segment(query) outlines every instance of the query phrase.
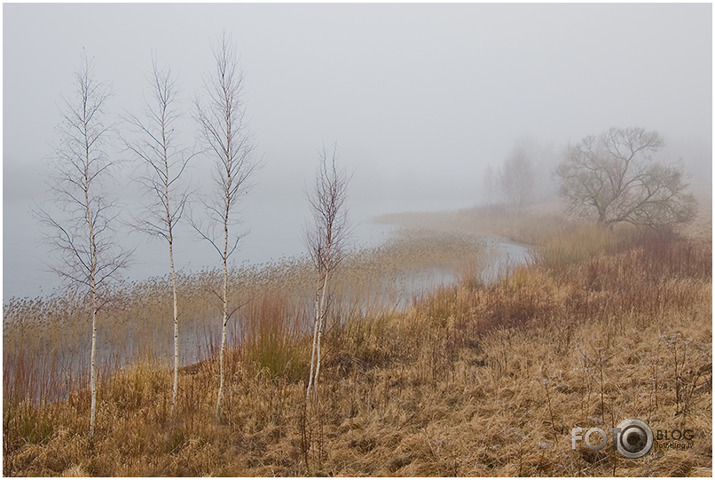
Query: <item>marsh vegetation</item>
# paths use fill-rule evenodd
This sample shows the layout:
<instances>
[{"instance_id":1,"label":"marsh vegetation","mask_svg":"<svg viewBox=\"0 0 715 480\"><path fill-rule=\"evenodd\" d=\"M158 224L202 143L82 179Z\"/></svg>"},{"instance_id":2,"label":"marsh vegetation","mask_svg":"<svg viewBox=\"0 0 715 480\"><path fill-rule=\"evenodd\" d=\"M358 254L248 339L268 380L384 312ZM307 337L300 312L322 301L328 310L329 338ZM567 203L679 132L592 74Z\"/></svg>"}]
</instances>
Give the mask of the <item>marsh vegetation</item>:
<instances>
[{"instance_id":1,"label":"marsh vegetation","mask_svg":"<svg viewBox=\"0 0 715 480\"><path fill-rule=\"evenodd\" d=\"M333 322L341 322L351 315L404 310L415 298L428 293L459 275L476 274L475 268L485 249L484 241L462 235L413 230L406 230L382 246L349 252L329 296L335 312ZM82 299L58 295L31 299L13 299L5 305L4 328L4 383L6 393L37 403L64 400L70 391L85 385L82 373L87 370L86 313ZM167 312L174 311L171 276L126 284L113 293L113 304L118 306L99 318L99 352L98 367L103 378L125 365L142 362L161 367L173 361L173 324L167 321ZM312 325L314 286L311 261L306 257L281 260L281 262L230 269L229 278L232 304L241 306L228 326L227 343L236 348L261 332L262 317L278 316L269 323L282 325L283 333L292 336L303 336ZM180 342L184 367L215 356L220 344L220 332L214 320L220 316L221 303L214 292L220 291L223 273L216 270L177 275L182 326Z\"/></svg>"},{"instance_id":2,"label":"marsh vegetation","mask_svg":"<svg viewBox=\"0 0 715 480\"><path fill-rule=\"evenodd\" d=\"M218 334L215 319L220 317L220 303L211 292L221 281L217 271L178 276L185 326L182 341L191 353L181 371L176 416L169 415L172 394L171 291L168 279L159 278L126 286L116 293L124 307L101 319L105 356L102 360L96 439L90 449L86 428L89 399L81 353L88 329L81 303L65 298L25 300L6 305L4 349L4 473L11 475L418 475L709 475L711 464L711 246L706 237L687 237L627 227L614 229L560 220L545 215L495 220L486 209L422 216L432 229L406 234L379 248L350 253L333 291L333 309L325 332L319 404L306 403L314 288L307 259L230 272L234 301L242 306L236 322L230 326L223 417L215 418ZM696 433L691 450L656 449L641 460L625 460L612 450L571 449L570 430L573 426L610 428L629 416L641 418L657 429L690 428ZM533 259L486 285L478 276L488 247L473 233L486 225L512 240L535 244ZM455 272L453 281L418 291L403 279L431 267Z\"/></svg>"}]
</instances>

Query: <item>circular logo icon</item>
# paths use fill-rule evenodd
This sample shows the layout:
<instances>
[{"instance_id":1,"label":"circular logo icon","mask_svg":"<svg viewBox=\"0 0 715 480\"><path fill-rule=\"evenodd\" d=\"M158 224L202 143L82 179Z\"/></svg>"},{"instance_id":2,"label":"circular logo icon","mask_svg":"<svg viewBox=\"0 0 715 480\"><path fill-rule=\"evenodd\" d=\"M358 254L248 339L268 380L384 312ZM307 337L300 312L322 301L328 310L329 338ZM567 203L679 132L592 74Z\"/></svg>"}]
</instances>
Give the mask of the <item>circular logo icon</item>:
<instances>
[{"instance_id":1,"label":"circular logo icon","mask_svg":"<svg viewBox=\"0 0 715 480\"><path fill-rule=\"evenodd\" d=\"M647 423L639 419L632 418L623 421L617 426L618 432L616 442L617 449L620 454L626 458L635 459L645 456L651 449L653 445L654 438L652 430Z\"/></svg>"}]
</instances>

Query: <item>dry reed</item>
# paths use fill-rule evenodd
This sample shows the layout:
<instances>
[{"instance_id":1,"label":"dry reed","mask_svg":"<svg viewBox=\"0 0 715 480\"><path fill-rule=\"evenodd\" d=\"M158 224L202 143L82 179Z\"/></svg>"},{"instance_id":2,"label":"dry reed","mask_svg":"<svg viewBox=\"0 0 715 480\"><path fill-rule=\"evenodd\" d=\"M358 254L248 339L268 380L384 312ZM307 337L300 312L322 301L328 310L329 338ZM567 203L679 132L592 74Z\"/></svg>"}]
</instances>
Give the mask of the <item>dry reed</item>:
<instances>
[{"instance_id":1,"label":"dry reed","mask_svg":"<svg viewBox=\"0 0 715 480\"><path fill-rule=\"evenodd\" d=\"M333 300L338 307L325 339L325 362L320 409L309 410L304 401L309 345L306 331L310 305L302 295L311 290L300 261L232 273L244 306L237 317L229 363L224 418L214 418L216 362L211 356L216 305L211 292L218 280L211 271L181 278L188 343L203 333L208 339L203 361L182 373L176 419L170 418L171 374L157 339L166 337L168 353L171 325L161 320L167 306L162 279L128 287L124 309L102 325L107 334L133 339L125 348L127 357L104 361L110 367L99 389L98 431L91 449L85 432L90 399L81 381L70 375L71 387L50 386L38 372L61 372L67 366L54 354L32 355L82 345L81 339L66 344L61 332L81 337L83 312L60 300L26 300L6 305L5 324L4 473L8 475L237 476L299 475L462 476L710 476L712 467L711 244L629 231L597 232L588 227L567 226L558 231L531 235L543 238L537 261L488 286L474 280L478 247L465 235L452 235L435 254L426 234L416 241L413 254L400 257L390 246L354 257ZM655 429L689 428L695 432L692 449L682 450L658 448L640 460L621 459L611 450L571 449L570 430L573 426L609 428L628 417L642 417ZM436 286L429 295L416 295L405 305L374 278L396 278L429 253L428 265L463 270L459 281ZM68 391L61 399L48 393L57 389ZM41 341L26 341L44 331Z\"/></svg>"}]
</instances>

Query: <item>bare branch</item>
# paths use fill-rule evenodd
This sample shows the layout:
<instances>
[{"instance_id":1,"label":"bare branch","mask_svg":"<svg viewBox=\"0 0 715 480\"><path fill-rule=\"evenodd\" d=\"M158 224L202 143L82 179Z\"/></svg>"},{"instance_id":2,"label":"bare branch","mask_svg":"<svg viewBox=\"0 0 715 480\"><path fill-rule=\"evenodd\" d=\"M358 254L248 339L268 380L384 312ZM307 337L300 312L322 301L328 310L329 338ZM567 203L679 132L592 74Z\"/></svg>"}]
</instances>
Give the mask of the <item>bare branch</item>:
<instances>
[{"instance_id":1,"label":"bare branch","mask_svg":"<svg viewBox=\"0 0 715 480\"><path fill-rule=\"evenodd\" d=\"M662 137L656 131L647 131L637 126L623 129L612 128L598 137L588 136L578 144L570 147L566 159L555 172L561 181L559 193L567 199L572 212L585 216L595 216L599 223L610 225L621 222L654 227L691 221L695 213L695 203L691 195L685 193L687 186L682 180L682 171L675 167L658 163L653 160L664 144Z\"/></svg>"}]
</instances>

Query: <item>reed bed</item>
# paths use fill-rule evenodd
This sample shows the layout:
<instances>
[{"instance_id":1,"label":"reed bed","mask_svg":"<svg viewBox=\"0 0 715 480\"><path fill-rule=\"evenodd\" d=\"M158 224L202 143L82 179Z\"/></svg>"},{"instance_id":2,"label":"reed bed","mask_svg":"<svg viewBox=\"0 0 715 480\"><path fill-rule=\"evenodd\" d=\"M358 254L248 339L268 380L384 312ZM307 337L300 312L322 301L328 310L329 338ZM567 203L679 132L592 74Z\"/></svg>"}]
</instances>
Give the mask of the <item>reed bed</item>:
<instances>
[{"instance_id":1,"label":"reed bed","mask_svg":"<svg viewBox=\"0 0 715 480\"><path fill-rule=\"evenodd\" d=\"M64 400L72 389L84 387L89 369L89 314L82 299L56 296L50 298L12 299L5 305L3 340L5 399L27 399L39 403ZM393 311L408 305L414 295L429 291L444 282L450 282L465 257L476 261L482 249L481 241L456 234L438 234L427 231L406 231L381 247L353 252L331 282L333 321L339 323L358 312ZM258 342L274 342L274 347L283 346L281 338L295 339L302 336L311 327L315 286L312 265L305 259L293 258L274 263L235 268L230 271L231 294L230 303L236 310L228 325L228 342L235 347L247 342L249 350ZM170 319L172 300L169 279L164 276L130 284L115 292L112 305L99 314L98 343L98 363L103 377L125 365L140 362L161 366L168 365L173 359L173 326ZM216 292L220 291L221 277L217 271L203 271L193 274L178 274L181 347L183 365L192 365L216 355L219 343L220 304Z\"/></svg>"},{"instance_id":2,"label":"reed bed","mask_svg":"<svg viewBox=\"0 0 715 480\"><path fill-rule=\"evenodd\" d=\"M236 303L245 302L235 328L228 366L225 416L219 421L214 416L217 362L210 356L182 371L176 416L170 417L171 375L159 348L141 362L146 335L169 336L170 327L158 321L166 300L153 294L161 286L137 285L116 318L117 325L102 324L109 331L132 332L134 361L104 376L99 389L98 430L91 445L87 436L89 393L80 386L58 401L36 401L34 382L6 371L3 435L5 475L240 476L365 475L384 476L710 476L712 469L711 247L709 243L632 231L595 232L589 227L566 226L556 234L544 232L534 260L487 286L479 281L479 243L463 231L443 242L435 232L416 236L411 257L400 244L357 255L345 264L340 287L333 295L334 314L325 338L325 357L318 404L305 404L305 387L310 341L304 329L312 307L312 283L300 275L310 266L298 262L234 272ZM631 416L644 419L655 429L691 429L696 437L688 450L657 448L643 459L627 460L611 450L571 449L570 429L574 426L608 428ZM418 262L423 266L457 269L456 280L435 286L428 294L414 294L405 306L377 278L397 278ZM210 291L217 279L210 271L194 277L183 277L185 322L210 331L217 315ZM49 301L26 301L7 309L5 323L15 353L21 339L31 338L19 314L27 309L38 328L54 331L41 314L56 315ZM82 318L69 301L57 318ZM30 353L16 358L31 373L35 367ZM31 341L23 347L29 352L45 344ZM131 327L129 319L150 324Z\"/></svg>"}]
</instances>

